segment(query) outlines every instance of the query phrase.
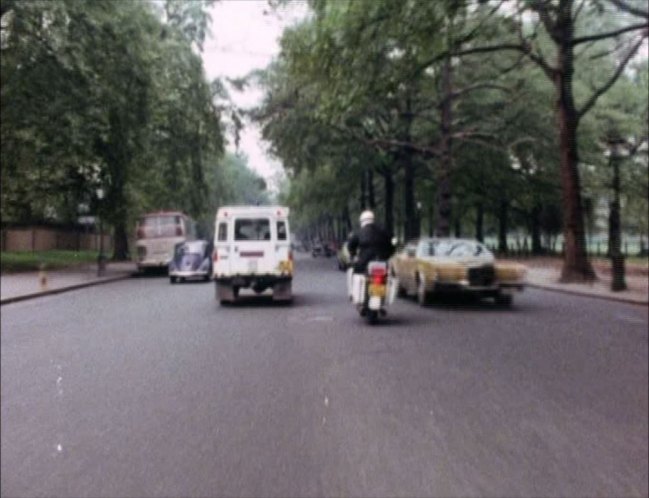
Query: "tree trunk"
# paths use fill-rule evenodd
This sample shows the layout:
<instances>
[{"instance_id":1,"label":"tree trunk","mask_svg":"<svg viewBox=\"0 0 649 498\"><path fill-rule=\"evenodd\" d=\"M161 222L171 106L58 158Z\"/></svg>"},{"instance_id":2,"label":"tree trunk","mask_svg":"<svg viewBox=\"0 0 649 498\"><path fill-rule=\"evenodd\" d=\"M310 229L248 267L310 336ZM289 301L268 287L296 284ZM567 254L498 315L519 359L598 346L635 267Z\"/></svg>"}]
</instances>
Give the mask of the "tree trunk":
<instances>
[{"instance_id":1,"label":"tree trunk","mask_svg":"<svg viewBox=\"0 0 649 498\"><path fill-rule=\"evenodd\" d=\"M559 10L556 26L559 32L558 46L557 69L554 74L554 83L557 96L556 104L559 132L560 160L560 173L562 189L563 231L565 247L561 282L589 282L595 280L596 276L588 259L585 246L584 220L578 166L579 160L578 155L577 132L579 117L575 105L572 91L573 65L573 23L571 2L565 2Z\"/></svg>"},{"instance_id":2,"label":"tree trunk","mask_svg":"<svg viewBox=\"0 0 649 498\"><path fill-rule=\"evenodd\" d=\"M531 228L532 250L532 254L539 255L543 253L543 250L541 238L541 229L540 216L542 208L538 203L532 208L531 219Z\"/></svg>"},{"instance_id":3,"label":"tree trunk","mask_svg":"<svg viewBox=\"0 0 649 498\"><path fill-rule=\"evenodd\" d=\"M462 236L462 229L461 220L458 218L456 218L454 225L455 237L457 238L461 238Z\"/></svg>"},{"instance_id":4,"label":"tree trunk","mask_svg":"<svg viewBox=\"0 0 649 498\"><path fill-rule=\"evenodd\" d=\"M450 56L446 58L442 71L442 101L440 107L441 117L440 132L441 130L440 147L441 151L439 172L437 186L437 203L436 226L436 235L445 237L450 235L451 217L452 212L451 199L452 142L452 69Z\"/></svg>"},{"instance_id":5,"label":"tree trunk","mask_svg":"<svg viewBox=\"0 0 649 498\"><path fill-rule=\"evenodd\" d=\"M404 222L404 237L406 241L410 240L418 236L416 226L417 224L414 197L414 167L410 153L407 152L402 155L404 174L404 213L405 217Z\"/></svg>"},{"instance_id":6,"label":"tree trunk","mask_svg":"<svg viewBox=\"0 0 649 498\"><path fill-rule=\"evenodd\" d=\"M374 210L376 207L375 201L374 180L374 176L373 171L370 167L366 172L367 185L368 199L368 205L369 209Z\"/></svg>"},{"instance_id":7,"label":"tree trunk","mask_svg":"<svg viewBox=\"0 0 649 498\"><path fill-rule=\"evenodd\" d=\"M129 259L128 238L128 232L125 220L124 222L120 221L115 225L114 232L114 241L113 260L118 261L125 261Z\"/></svg>"},{"instance_id":8,"label":"tree trunk","mask_svg":"<svg viewBox=\"0 0 649 498\"><path fill-rule=\"evenodd\" d=\"M499 229L498 236L498 252L504 254L508 254L507 234L508 230L508 204L506 200L501 200L499 205L498 218Z\"/></svg>"},{"instance_id":9,"label":"tree trunk","mask_svg":"<svg viewBox=\"0 0 649 498\"><path fill-rule=\"evenodd\" d=\"M610 160L613 171L613 200L610 205L610 230L609 228L610 238L609 243L612 266L612 274L611 291L621 291L626 289L624 257L621 250L621 232L620 209L620 189L619 158L615 150L611 150Z\"/></svg>"},{"instance_id":10,"label":"tree trunk","mask_svg":"<svg viewBox=\"0 0 649 498\"><path fill-rule=\"evenodd\" d=\"M384 203L385 209L385 217L384 221L386 230L390 235L394 234L394 180L391 172L387 172L383 173L384 183L384 193L385 199Z\"/></svg>"},{"instance_id":11,"label":"tree trunk","mask_svg":"<svg viewBox=\"0 0 649 498\"><path fill-rule=\"evenodd\" d=\"M475 235L476 239L480 242L484 242L484 234L483 230L484 220L484 208L482 202L478 202L476 205L476 231Z\"/></svg>"}]
</instances>

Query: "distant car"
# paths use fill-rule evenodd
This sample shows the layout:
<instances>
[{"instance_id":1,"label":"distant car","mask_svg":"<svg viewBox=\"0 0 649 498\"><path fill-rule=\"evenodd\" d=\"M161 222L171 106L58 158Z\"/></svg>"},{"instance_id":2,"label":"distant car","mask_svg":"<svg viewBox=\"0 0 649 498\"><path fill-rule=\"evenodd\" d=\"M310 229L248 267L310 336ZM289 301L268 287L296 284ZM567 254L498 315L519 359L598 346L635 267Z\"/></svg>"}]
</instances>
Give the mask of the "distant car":
<instances>
[{"instance_id":1,"label":"distant car","mask_svg":"<svg viewBox=\"0 0 649 498\"><path fill-rule=\"evenodd\" d=\"M336 252L332 248L330 244L315 243L312 248L312 257L316 257L321 256L330 257Z\"/></svg>"},{"instance_id":2,"label":"distant car","mask_svg":"<svg viewBox=\"0 0 649 498\"><path fill-rule=\"evenodd\" d=\"M180 243L175 246L174 255L172 260L169 264L169 279L172 284L187 279L196 278L200 278L206 281L210 280L212 273L212 244L205 240L196 240Z\"/></svg>"},{"instance_id":3,"label":"distant car","mask_svg":"<svg viewBox=\"0 0 649 498\"><path fill-rule=\"evenodd\" d=\"M496 262L494 257L487 247L477 241L466 239L442 238L422 238L410 242L390 260L392 274L398 278L400 295L415 295L421 305L425 305L435 293L462 292L480 296L494 298L497 304L508 306L512 304L514 292L524 290L527 267L516 263Z\"/></svg>"}]
</instances>

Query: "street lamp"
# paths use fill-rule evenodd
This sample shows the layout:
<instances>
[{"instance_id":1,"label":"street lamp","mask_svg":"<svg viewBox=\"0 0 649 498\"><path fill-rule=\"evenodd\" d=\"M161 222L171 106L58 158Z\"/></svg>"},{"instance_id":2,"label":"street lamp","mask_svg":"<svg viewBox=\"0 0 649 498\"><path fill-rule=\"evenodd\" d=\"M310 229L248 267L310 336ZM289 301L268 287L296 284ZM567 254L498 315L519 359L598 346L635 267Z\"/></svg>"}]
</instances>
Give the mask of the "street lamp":
<instances>
[{"instance_id":1,"label":"street lamp","mask_svg":"<svg viewBox=\"0 0 649 498\"><path fill-rule=\"evenodd\" d=\"M610 205L609 230L609 248L612 267L612 274L611 291L621 291L627 289L625 281L625 270L624 255L621 250L621 232L620 209L620 178L619 163L623 156L623 151L622 147L625 143L624 139L616 138L609 138L607 142L609 149L609 162L613 171L613 179L612 184L613 194L613 198Z\"/></svg>"},{"instance_id":2,"label":"street lamp","mask_svg":"<svg viewBox=\"0 0 649 498\"><path fill-rule=\"evenodd\" d=\"M102 202L104 195L103 189L99 188L97 191L98 207L99 233L99 253L97 263L97 276L102 276L105 274L106 266L106 257L104 253L104 247L103 228L102 224L103 220L101 213Z\"/></svg>"}]
</instances>

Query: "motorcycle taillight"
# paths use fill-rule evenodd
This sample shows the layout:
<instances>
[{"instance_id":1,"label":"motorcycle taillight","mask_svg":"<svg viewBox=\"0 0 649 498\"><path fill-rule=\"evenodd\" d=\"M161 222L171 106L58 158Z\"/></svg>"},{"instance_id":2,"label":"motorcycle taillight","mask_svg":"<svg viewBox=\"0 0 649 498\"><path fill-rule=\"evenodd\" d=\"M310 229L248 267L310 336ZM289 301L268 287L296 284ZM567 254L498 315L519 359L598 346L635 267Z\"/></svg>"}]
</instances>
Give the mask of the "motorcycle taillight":
<instances>
[{"instance_id":1,"label":"motorcycle taillight","mask_svg":"<svg viewBox=\"0 0 649 498\"><path fill-rule=\"evenodd\" d=\"M373 268L370 272L370 276L372 283L379 285L385 285L387 278L387 271L383 268Z\"/></svg>"}]
</instances>

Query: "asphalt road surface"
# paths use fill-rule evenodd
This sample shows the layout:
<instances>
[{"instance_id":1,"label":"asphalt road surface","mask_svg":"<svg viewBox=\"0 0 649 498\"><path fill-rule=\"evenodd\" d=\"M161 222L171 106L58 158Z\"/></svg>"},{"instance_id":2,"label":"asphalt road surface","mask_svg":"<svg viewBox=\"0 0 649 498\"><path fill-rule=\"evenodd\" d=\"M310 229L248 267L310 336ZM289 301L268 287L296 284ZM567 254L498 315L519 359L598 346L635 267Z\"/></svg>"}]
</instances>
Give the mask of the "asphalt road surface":
<instances>
[{"instance_id":1,"label":"asphalt road surface","mask_svg":"<svg viewBox=\"0 0 649 498\"><path fill-rule=\"evenodd\" d=\"M490 302L442 302L422 309L413 301L398 300L385 323L369 327L345 299L344 274L335 269L335 260L302 258L297 263L292 306L275 306L268 297L251 296L238 306L220 307L214 299L214 284L192 283L170 285L166 277L137 278L1 307L1 496L139 497L212 496L242 497L553 496L648 496L648 308L531 289L516 297L513 309L499 309Z\"/></svg>"}]
</instances>

